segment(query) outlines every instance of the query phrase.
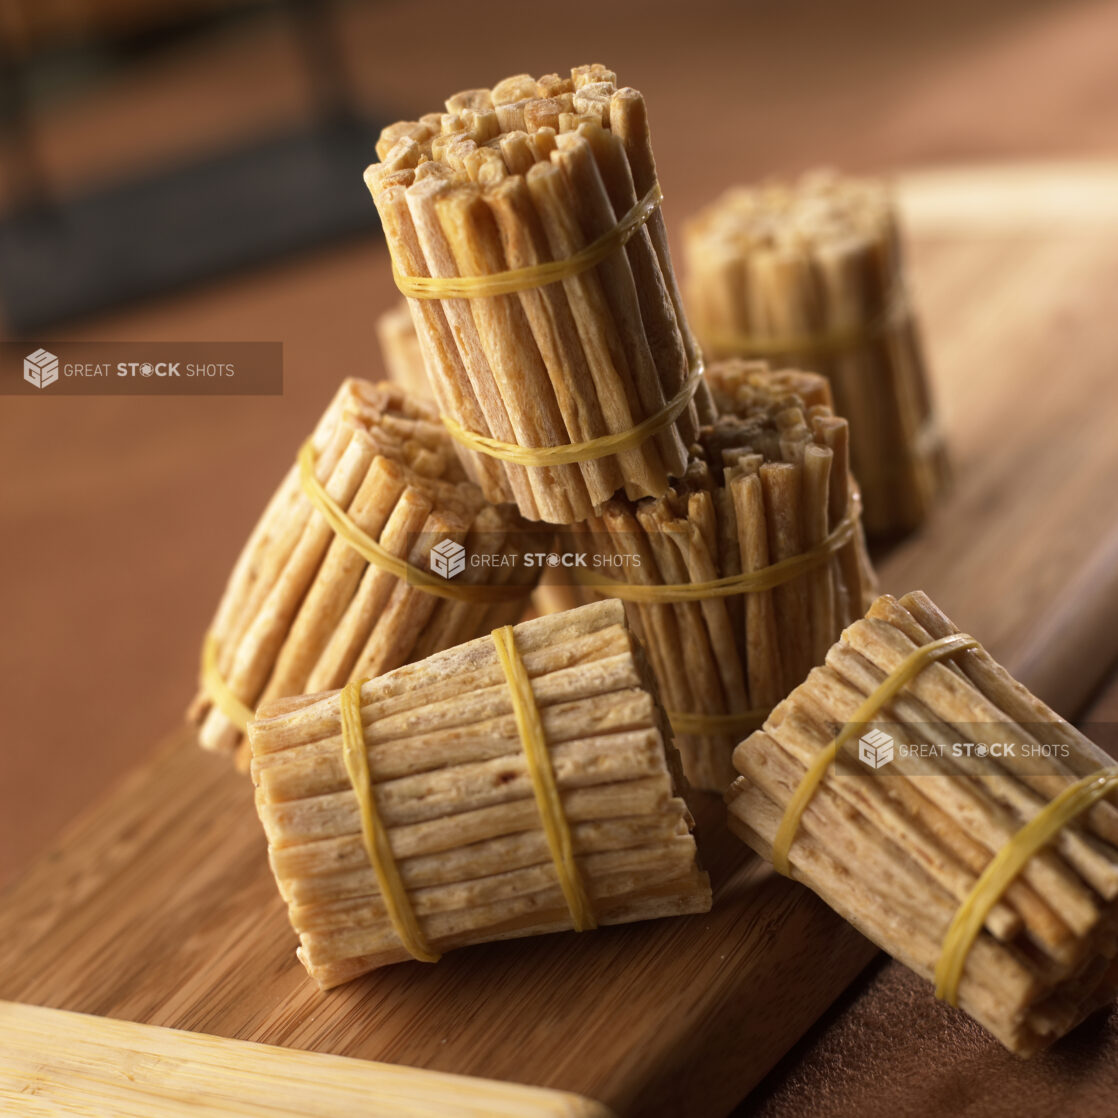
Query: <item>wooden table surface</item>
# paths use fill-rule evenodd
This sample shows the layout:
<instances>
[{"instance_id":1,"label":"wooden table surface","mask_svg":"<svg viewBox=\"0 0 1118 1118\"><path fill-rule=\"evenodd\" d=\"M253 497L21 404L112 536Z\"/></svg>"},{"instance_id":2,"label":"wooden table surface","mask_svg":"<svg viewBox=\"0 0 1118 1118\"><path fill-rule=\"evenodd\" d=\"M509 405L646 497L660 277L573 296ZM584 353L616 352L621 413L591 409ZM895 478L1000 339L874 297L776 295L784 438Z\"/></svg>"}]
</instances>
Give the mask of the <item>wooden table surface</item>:
<instances>
[{"instance_id":1,"label":"wooden table surface","mask_svg":"<svg viewBox=\"0 0 1118 1118\"><path fill-rule=\"evenodd\" d=\"M67 820L122 776L176 718L191 689L198 639L243 534L295 444L342 374L378 372L371 320L393 298L382 250L372 240L319 253L57 331L51 339L283 339L287 393L277 400L4 399L0 405L0 457L5 547L0 550L6 640L0 643L0 695L9 723L0 763L0 879L13 877ZM444 93L520 68L541 71L594 57L615 66L650 97L669 226L733 180L830 161L852 169L897 169L909 164L1014 157L1114 155L1112 124L1118 86L1110 50L1118 31L1118 10L1107 4L992 4L977 14L959 0L915 10L859 5L857 19L838 18L823 4L794 9L645 6L640 21L622 7L595 20L592 39L572 20L515 46L493 29L528 19L521 5L486 5L483 18L460 30L454 55L384 50L418 36L417 18L398 3L350 10L348 41L363 97L410 111L428 108ZM193 145L217 131L230 136L301 112L300 83L283 77L284 37L275 28L250 50L243 32L215 48L196 43L156 69L113 82L102 93L46 117L47 155L60 183L103 176L176 138ZM779 1115L825 1085L837 1084L834 1113L877 1113L845 1068L841 1023L882 1019L885 969L877 975L755 1095L755 1106ZM952 298L952 274L967 276L976 302L984 293L964 245L945 269L928 265L944 248L932 237L916 241L914 267L947 417L964 424L955 387L983 360L997 360L999 338L976 303L970 330L941 345L936 336L937 307ZM1037 329L1074 349L1084 313L1106 325L1107 291L1098 289L1037 306L1011 287L1003 300L1023 303ZM1099 675L1064 664L1040 664L1062 687ZM1028 627L1029 601L998 634L980 634L995 644ZM1056 561L1040 589L1060 593L1060 566ZM1042 268L1044 249L1033 246L1020 254ZM1113 523L1113 507L1085 511ZM733 124L732 143L719 134L719 123ZM1053 542L1074 551L1074 537ZM204 72L205 87L187 87Z\"/></svg>"}]
</instances>

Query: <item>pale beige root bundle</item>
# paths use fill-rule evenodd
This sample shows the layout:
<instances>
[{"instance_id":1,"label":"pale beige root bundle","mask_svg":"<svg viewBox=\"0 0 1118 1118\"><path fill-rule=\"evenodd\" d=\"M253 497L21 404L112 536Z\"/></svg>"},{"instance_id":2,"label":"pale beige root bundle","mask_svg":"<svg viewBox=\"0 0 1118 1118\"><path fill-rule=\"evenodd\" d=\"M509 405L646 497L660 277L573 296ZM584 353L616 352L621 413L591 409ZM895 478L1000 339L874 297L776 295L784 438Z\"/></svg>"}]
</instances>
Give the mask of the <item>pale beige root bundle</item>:
<instances>
[{"instance_id":1,"label":"pale beige root bundle","mask_svg":"<svg viewBox=\"0 0 1118 1118\"><path fill-rule=\"evenodd\" d=\"M844 626L862 614L873 579L859 523L857 487L848 468L847 422L831 413L827 383L818 375L791 370L769 371L753 362L729 361L714 366L707 372L716 401L735 409L701 431L688 472L664 497L632 503L619 498L607 503L600 516L569 529L569 548L598 554L608 563L592 572L638 585L699 583L761 570L815 548L849 519L855 520L850 540L810 570L771 589L680 603L629 602L630 617L647 649L668 714L736 721L735 726L685 733L686 721L676 717L676 739L690 783L705 790L724 792L735 775L730 759L735 746L823 657Z\"/></svg>"},{"instance_id":2,"label":"pale beige root bundle","mask_svg":"<svg viewBox=\"0 0 1118 1118\"><path fill-rule=\"evenodd\" d=\"M545 549L548 538L509 509L490 506L464 473L436 413L395 386L350 379L343 383L312 434L318 480L358 527L392 555L426 571L432 540L451 539L477 552L510 557L508 565L468 566L454 583L508 586L507 600L472 603L439 598L369 562L334 532L301 488L298 465L293 465L267 506L234 567L209 630L221 679L249 709L272 698L338 687L353 678L376 675L519 618L537 573L518 561L522 551ZM248 761L242 730L213 703L204 685L189 711L205 749L240 750L240 761Z\"/></svg>"},{"instance_id":3,"label":"pale beige root bundle","mask_svg":"<svg viewBox=\"0 0 1118 1118\"><path fill-rule=\"evenodd\" d=\"M545 836L513 710L510 690L491 637L484 637L381 676L361 688L361 711L375 800L401 879L424 937L436 954L471 944L569 929L572 924ZM619 603L611 600L515 626L515 644L530 678L581 881L599 925L709 910L710 880L699 866L678 765L646 665ZM271 865L300 941L299 958L324 989L410 956L393 930L362 840L359 808L342 759L339 694L265 703L250 726L257 808L267 834Z\"/></svg>"},{"instance_id":4,"label":"pale beige root bundle","mask_svg":"<svg viewBox=\"0 0 1118 1118\"><path fill-rule=\"evenodd\" d=\"M422 353L408 306L402 300L389 310L380 315L376 322L376 332L388 379L403 388L417 398L427 400L431 399L431 390L424 365Z\"/></svg>"},{"instance_id":5,"label":"pale beige root bundle","mask_svg":"<svg viewBox=\"0 0 1118 1118\"><path fill-rule=\"evenodd\" d=\"M430 396L430 388L411 314L404 300L379 317L377 324L377 332L390 380L402 386L414 395L426 398ZM595 599L594 595L571 582L566 573L544 566L538 584L532 593L528 616L541 616L577 607Z\"/></svg>"},{"instance_id":6,"label":"pale beige root bundle","mask_svg":"<svg viewBox=\"0 0 1118 1118\"><path fill-rule=\"evenodd\" d=\"M448 98L446 111L386 127L376 148L380 160L365 172L397 270L405 276L447 277L485 275L567 259L612 229L657 183L644 97L632 88L617 88L614 73L596 65L575 68L570 77L520 75ZM435 398L443 412L469 431L526 448L562 446L626 432L657 413L678 394L700 361L674 278L663 217L658 207L630 239L591 269L542 286L482 298L409 298ZM703 384L677 420L633 450L581 462L546 466L511 464L462 448L463 459L491 501L515 501L524 516L562 524L582 519L621 488L632 498L665 493L670 478L681 475L698 425L713 415Z\"/></svg>"},{"instance_id":7,"label":"pale beige root bundle","mask_svg":"<svg viewBox=\"0 0 1118 1118\"><path fill-rule=\"evenodd\" d=\"M1021 827L1074 782L1115 762L1026 690L980 647L924 667L873 720L911 728L913 741L968 742L978 723L998 741L1022 746L1013 758L992 756L972 766L951 757L915 757L897 747L892 761L875 772L854 759L826 771L803 810L788 855L790 871L879 946L923 976L933 979L948 927L983 871ZM1101 799L1028 860L991 909L966 958L957 1003L1012 1051L1029 1055L1059 1037L1118 991L1118 808ZM825 666L817 668L733 754L740 777L728 793L729 825L760 855L772 861L777 827L807 768L889 672L918 648L958 630L922 592L900 598L883 597L828 651ZM1069 745L1068 758L1029 756L1023 746L1036 740L1042 726L1048 742Z\"/></svg>"},{"instance_id":8,"label":"pale beige root bundle","mask_svg":"<svg viewBox=\"0 0 1118 1118\"><path fill-rule=\"evenodd\" d=\"M596 594L572 581L568 570L548 568L544 569L540 581L532 593L531 604L537 616L544 616L574 608L597 600ZM562 540L557 546L562 546Z\"/></svg>"},{"instance_id":9,"label":"pale beige root bundle","mask_svg":"<svg viewBox=\"0 0 1118 1118\"><path fill-rule=\"evenodd\" d=\"M882 183L815 172L794 183L732 189L685 224L688 311L709 360L722 356L753 356L794 364L826 375L832 384L837 412L851 421L851 465L863 489L866 529L872 534L888 534L913 528L925 519L947 476L946 454L935 424L926 368L907 291L896 216L888 190Z\"/></svg>"}]
</instances>

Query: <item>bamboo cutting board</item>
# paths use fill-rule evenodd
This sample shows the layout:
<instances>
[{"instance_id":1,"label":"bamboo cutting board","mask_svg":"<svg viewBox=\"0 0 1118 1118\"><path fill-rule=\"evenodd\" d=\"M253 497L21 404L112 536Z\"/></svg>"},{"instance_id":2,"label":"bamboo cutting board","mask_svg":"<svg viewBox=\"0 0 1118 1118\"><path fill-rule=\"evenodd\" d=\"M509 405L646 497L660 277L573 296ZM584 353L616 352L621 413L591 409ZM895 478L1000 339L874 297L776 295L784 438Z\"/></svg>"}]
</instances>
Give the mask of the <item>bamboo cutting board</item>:
<instances>
[{"instance_id":1,"label":"bamboo cutting board","mask_svg":"<svg viewBox=\"0 0 1118 1118\"><path fill-rule=\"evenodd\" d=\"M294 940L269 874L249 786L221 760L193 749L185 731L174 734L108 798L79 819L6 895L0 913L0 998L279 1045L561 1089L603 1102L620 1114L719 1115L742 1098L869 960L872 949L804 890L774 876L720 829L718 802L698 804L699 841L716 887L710 915L485 946L454 953L434 967L402 964L322 995L294 959ZM894 551L879 567L883 588L898 593L920 587L1051 704L1072 716L1118 656L1118 383L1113 374L1118 247L1086 219L1068 226L1022 221L979 239L970 210L974 192L924 176L913 185L914 278L957 475L957 489L924 532Z\"/></svg>"},{"instance_id":2,"label":"bamboo cutting board","mask_svg":"<svg viewBox=\"0 0 1118 1118\"><path fill-rule=\"evenodd\" d=\"M245 1118L382 1118L396 1114L410 1118L612 1118L605 1106L567 1093L241 1041L0 1001L0 1101L6 1113L110 1115L114 1118L216 1118L235 1115Z\"/></svg>"}]
</instances>

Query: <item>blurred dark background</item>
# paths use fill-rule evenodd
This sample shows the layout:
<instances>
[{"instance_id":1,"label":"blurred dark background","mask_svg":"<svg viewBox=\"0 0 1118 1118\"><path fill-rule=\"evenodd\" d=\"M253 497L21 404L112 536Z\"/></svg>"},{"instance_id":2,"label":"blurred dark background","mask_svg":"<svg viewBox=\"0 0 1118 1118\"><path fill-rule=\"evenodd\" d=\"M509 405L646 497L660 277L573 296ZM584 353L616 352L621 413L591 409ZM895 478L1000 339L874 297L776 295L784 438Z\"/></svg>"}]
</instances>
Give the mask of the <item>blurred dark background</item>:
<instances>
[{"instance_id":1,"label":"blurred dark background","mask_svg":"<svg viewBox=\"0 0 1118 1118\"><path fill-rule=\"evenodd\" d=\"M9 326L22 334L41 328L370 229L375 224L360 181L350 172L366 158L379 128L372 115L358 108L343 44L346 23L340 5L316 0L181 0L155 5L122 2L27 6L15 0L4 86L9 157L7 214L0 222L0 293ZM240 37L253 54L269 33L282 51L256 83L267 98L271 86L289 82L298 93L296 113L261 101L261 109L276 115L238 122L237 108L245 98L225 92L224 106L213 103L210 116L221 123L196 137L179 133L180 114L164 112L159 130L130 158L127 151L71 180L69 163L53 165L41 107L97 96L113 84L175 59L193 47L209 68L223 65L213 50Z\"/></svg>"},{"instance_id":2,"label":"blurred dark background","mask_svg":"<svg viewBox=\"0 0 1118 1118\"><path fill-rule=\"evenodd\" d=\"M954 0L935 5L777 3L616 5L592 18L523 5L366 2L352 0L4 0L0 27L3 176L0 186L0 306L9 331L25 335L364 233L375 234L375 217L358 175L382 123L439 105L446 93L518 67L540 73L585 58L604 59L654 99L665 181L688 207L727 181L824 162L886 170L912 161L1043 152L1105 140L1107 120L1088 120L1106 89L1090 55L1105 50L1106 35L1091 38L1073 5L999 0L981 6ZM1062 52L1081 72L1038 81Z\"/></svg>"}]
</instances>

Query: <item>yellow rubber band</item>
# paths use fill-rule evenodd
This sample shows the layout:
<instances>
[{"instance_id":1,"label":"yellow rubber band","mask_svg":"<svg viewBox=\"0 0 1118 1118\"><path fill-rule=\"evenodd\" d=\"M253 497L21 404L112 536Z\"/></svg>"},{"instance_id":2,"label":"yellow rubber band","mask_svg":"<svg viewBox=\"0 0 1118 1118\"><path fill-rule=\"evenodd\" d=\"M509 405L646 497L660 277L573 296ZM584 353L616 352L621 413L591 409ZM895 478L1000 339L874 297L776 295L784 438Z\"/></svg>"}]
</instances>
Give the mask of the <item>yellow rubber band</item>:
<instances>
[{"instance_id":1,"label":"yellow rubber band","mask_svg":"<svg viewBox=\"0 0 1118 1118\"><path fill-rule=\"evenodd\" d=\"M734 353L747 357L812 356L830 356L854 349L885 335L905 321L910 316L910 303L906 292L900 290L891 297L887 306L877 318L866 324L848 329L828 331L812 334L760 337L734 332L700 331L710 348L719 354Z\"/></svg>"},{"instance_id":2,"label":"yellow rubber band","mask_svg":"<svg viewBox=\"0 0 1118 1118\"><path fill-rule=\"evenodd\" d=\"M1016 832L990 861L955 914L945 936L935 972L936 997L954 1006L957 1002L959 986L970 950L990 911L999 901L1007 888L1035 854L1058 835L1061 830L1100 799L1118 789L1118 767L1100 770L1068 786Z\"/></svg>"},{"instance_id":3,"label":"yellow rubber band","mask_svg":"<svg viewBox=\"0 0 1118 1118\"><path fill-rule=\"evenodd\" d=\"M593 929L597 924L574 857L573 843L558 791L539 712L526 668L515 645L513 626L506 626L492 631L492 638L508 683L514 713L546 840L576 932Z\"/></svg>"},{"instance_id":4,"label":"yellow rubber band","mask_svg":"<svg viewBox=\"0 0 1118 1118\"><path fill-rule=\"evenodd\" d=\"M378 887L390 921L402 945L417 960L434 964L441 957L431 949L418 922L399 872L387 833L377 811L369 768L361 710L361 688L364 681L358 680L348 684L342 689L339 700L341 724L343 762L359 806L364 847L378 882Z\"/></svg>"},{"instance_id":5,"label":"yellow rubber band","mask_svg":"<svg viewBox=\"0 0 1118 1118\"><path fill-rule=\"evenodd\" d=\"M400 273L393 260L393 274L398 288L407 297L421 299L468 298L511 294L566 280L592 268L623 247L650 218L662 202L662 191L656 182L646 194L610 230L570 257L526 267L481 275L453 277L411 276Z\"/></svg>"},{"instance_id":6,"label":"yellow rubber band","mask_svg":"<svg viewBox=\"0 0 1118 1118\"><path fill-rule=\"evenodd\" d=\"M253 709L236 696L225 681L218 668L218 652L216 636L211 632L207 632L203 645L201 669L201 682L204 691L214 705L231 723L243 732L254 717Z\"/></svg>"},{"instance_id":7,"label":"yellow rubber band","mask_svg":"<svg viewBox=\"0 0 1118 1118\"><path fill-rule=\"evenodd\" d=\"M668 711L668 717L674 732L681 734L706 735L731 734L745 735L760 727L768 716L769 710L765 708L741 712L721 714L706 714L690 712Z\"/></svg>"},{"instance_id":8,"label":"yellow rubber band","mask_svg":"<svg viewBox=\"0 0 1118 1118\"><path fill-rule=\"evenodd\" d=\"M627 431L598 437L590 440L547 447L527 447L494 439L469 430L444 413L441 418L451 436L463 446L493 458L524 466L557 466L594 460L610 455L619 454L640 446L674 422L689 405L702 379L703 363L699 358L679 392L658 411Z\"/></svg>"},{"instance_id":9,"label":"yellow rubber band","mask_svg":"<svg viewBox=\"0 0 1118 1118\"><path fill-rule=\"evenodd\" d=\"M304 493L326 520L332 530L366 561L422 591L444 599L473 603L487 603L507 601L514 596L525 596L532 591L530 587L483 586L452 583L439 578L390 553L356 525L342 508L329 494L315 474L315 453L312 443L310 439L301 446L298 456L301 485Z\"/></svg>"},{"instance_id":10,"label":"yellow rubber band","mask_svg":"<svg viewBox=\"0 0 1118 1118\"><path fill-rule=\"evenodd\" d=\"M398 289L407 297L425 299L470 298L511 294L570 279L593 267L621 248L643 227L663 201L660 184L656 183L612 228L572 256L527 267L480 275L453 277L409 276L401 273L393 260L393 272ZM448 415L441 417L452 438L473 451L503 461L527 467L558 466L590 461L636 448L674 422L689 405L702 378L703 364L698 358L679 392L659 411L627 431L580 442L547 447L527 447L473 432Z\"/></svg>"},{"instance_id":11,"label":"yellow rubber band","mask_svg":"<svg viewBox=\"0 0 1118 1118\"><path fill-rule=\"evenodd\" d=\"M963 651L980 647L979 642L966 634L951 634L917 648L900 662L859 706L837 736L815 756L789 801L773 841L772 862L777 871L786 876L790 876L789 854L803 814L830 764L834 761L843 745L848 741L909 683L929 665L956 655Z\"/></svg>"},{"instance_id":12,"label":"yellow rubber band","mask_svg":"<svg viewBox=\"0 0 1118 1118\"><path fill-rule=\"evenodd\" d=\"M606 596L639 603L658 604L700 601L769 590L785 583L817 567L853 538L860 511L856 505L823 541L802 553L756 570L705 582L649 585L628 583L582 569L575 570L575 577L580 584Z\"/></svg>"}]
</instances>

